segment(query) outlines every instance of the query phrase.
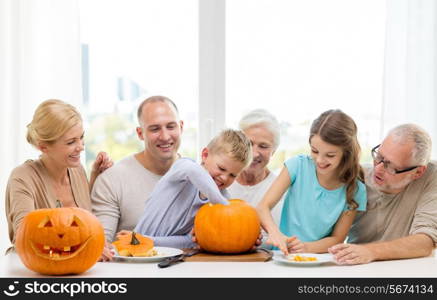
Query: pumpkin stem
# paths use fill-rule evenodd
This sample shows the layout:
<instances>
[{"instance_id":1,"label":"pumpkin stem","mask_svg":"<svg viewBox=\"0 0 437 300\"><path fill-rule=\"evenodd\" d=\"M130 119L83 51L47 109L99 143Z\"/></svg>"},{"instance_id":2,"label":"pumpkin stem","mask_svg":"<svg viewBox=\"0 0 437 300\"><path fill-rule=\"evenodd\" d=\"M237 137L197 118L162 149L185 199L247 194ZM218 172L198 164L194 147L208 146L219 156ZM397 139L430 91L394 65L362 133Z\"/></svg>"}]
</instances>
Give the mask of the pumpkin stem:
<instances>
[{"instance_id":1,"label":"pumpkin stem","mask_svg":"<svg viewBox=\"0 0 437 300\"><path fill-rule=\"evenodd\" d=\"M56 208L62 208L62 204L58 198L56 201Z\"/></svg>"},{"instance_id":2,"label":"pumpkin stem","mask_svg":"<svg viewBox=\"0 0 437 300\"><path fill-rule=\"evenodd\" d=\"M139 245L140 243L138 239L137 239L135 235L137 233L133 232L132 233L132 238L130 244L133 245Z\"/></svg>"}]
</instances>

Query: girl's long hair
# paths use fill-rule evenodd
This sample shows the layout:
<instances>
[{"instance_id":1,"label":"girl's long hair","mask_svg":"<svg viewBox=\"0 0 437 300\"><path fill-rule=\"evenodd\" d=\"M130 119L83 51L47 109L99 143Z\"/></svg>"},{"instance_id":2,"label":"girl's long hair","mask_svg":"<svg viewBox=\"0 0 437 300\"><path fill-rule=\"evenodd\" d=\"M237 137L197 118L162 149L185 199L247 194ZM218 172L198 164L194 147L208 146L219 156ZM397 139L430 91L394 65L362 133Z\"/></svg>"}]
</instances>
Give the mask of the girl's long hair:
<instances>
[{"instance_id":1,"label":"girl's long hair","mask_svg":"<svg viewBox=\"0 0 437 300\"><path fill-rule=\"evenodd\" d=\"M357 127L352 118L340 110L336 109L337 110L328 110L323 113L312 123L309 140L310 142L314 135L319 135L324 142L341 147L343 151L343 156L338 168L338 172L339 180L345 184L346 188L346 200L350 209L355 210L358 206L357 202L354 200L354 196L358 188L357 179L364 182L364 173L359 161L361 149L357 137Z\"/></svg>"}]
</instances>

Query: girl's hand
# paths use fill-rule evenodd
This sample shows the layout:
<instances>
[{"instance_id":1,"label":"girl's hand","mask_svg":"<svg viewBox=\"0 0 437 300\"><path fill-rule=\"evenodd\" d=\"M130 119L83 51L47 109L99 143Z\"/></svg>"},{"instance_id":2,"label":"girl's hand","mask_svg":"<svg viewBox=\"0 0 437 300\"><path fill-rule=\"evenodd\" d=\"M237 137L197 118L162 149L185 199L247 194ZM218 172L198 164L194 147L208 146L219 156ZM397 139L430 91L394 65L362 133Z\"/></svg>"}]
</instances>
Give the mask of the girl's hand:
<instances>
[{"instance_id":1,"label":"girl's hand","mask_svg":"<svg viewBox=\"0 0 437 300\"><path fill-rule=\"evenodd\" d=\"M93 164L91 172L96 174L97 175L98 175L104 171L109 168L113 165L113 162L107 154L106 152L99 152Z\"/></svg>"},{"instance_id":2,"label":"girl's hand","mask_svg":"<svg viewBox=\"0 0 437 300\"><path fill-rule=\"evenodd\" d=\"M280 249L284 254L284 255L288 255L289 253L287 245L288 245L289 241L291 241L296 237L288 237L283 234L279 232L280 233L277 233L269 234L268 238L266 242L268 244L270 244Z\"/></svg>"},{"instance_id":3,"label":"girl's hand","mask_svg":"<svg viewBox=\"0 0 437 300\"><path fill-rule=\"evenodd\" d=\"M287 244L287 248L290 254L291 253L302 253L306 252L306 248L305 243L301 242L296 236L292 236L292 237L288 239Z\"/></svg>"}]
</instances>

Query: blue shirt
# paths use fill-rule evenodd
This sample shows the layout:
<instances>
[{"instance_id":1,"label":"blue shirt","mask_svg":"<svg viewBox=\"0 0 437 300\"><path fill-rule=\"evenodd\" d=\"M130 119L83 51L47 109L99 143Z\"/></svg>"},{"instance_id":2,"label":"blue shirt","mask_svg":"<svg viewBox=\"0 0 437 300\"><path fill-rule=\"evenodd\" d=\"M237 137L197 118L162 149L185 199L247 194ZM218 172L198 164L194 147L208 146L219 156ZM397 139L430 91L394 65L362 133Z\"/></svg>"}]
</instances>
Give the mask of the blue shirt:
<instances>
[{"instance_id":1,"label":"blue shirt","mask_svg":"<svg viewBox=\"0 0 437 300\"><path fill-rule=\"evenodd\" d=\"M281 217L280 228L281 232L287 236L296 236L303 242L316 241L331 235L334 227L339 218L344 211L348 210L348 205L346 201L346 189L345 185L335 190L327 190L319 184L316 173L316 167L311 157L306 155L299 155L286 161L285 166L289 173L291 180L291 184L284 199L284 203ZM357 180L358 188L355 193L354 199L359 205L357 210L362 211L366 210L366 191L365 186L361 181Z\"/></svg>"},{"instance_id":2,"label":"blue shirt","mask_svg":"<svg viewBox=\"0 0 437 300\"><path fill-rule=\"evenodd\" d=\"M229 196L226 190L220 190L206 169L191 159L187 158L179 158L172 166L169 170L158 182L146 202L143 214L136 226L134 231L153 239L156 246L160 246L180 248L190 248L196 245L191 240L190 232L193 226L195 216L199 208L204 204L210 202L227 204ZM199 193L205 195L208 199L200 199Z\"/></svg>"}]
</instances>

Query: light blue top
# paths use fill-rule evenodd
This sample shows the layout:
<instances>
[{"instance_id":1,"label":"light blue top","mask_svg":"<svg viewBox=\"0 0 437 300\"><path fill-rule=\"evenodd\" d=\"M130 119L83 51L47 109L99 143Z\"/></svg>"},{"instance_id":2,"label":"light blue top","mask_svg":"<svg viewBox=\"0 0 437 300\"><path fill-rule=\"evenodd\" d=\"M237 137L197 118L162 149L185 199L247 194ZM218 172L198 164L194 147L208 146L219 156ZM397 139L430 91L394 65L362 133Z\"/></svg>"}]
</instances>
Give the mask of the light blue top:
<instances>
[{"instance_id":1,"label":"light blue top","mask_svg":"<svg viewBox=\"0 0 437 300\"><path fill-rule=\"evenodd\" d=\"M200 165L191 159L187 158L179 158L172 166L169 170L158 182L146 202L143 214L135 228L134 231L153 239L156 246L160 246L180 248L190 248L196 245L191 240L190 232L193 227L194 222L194 218L199 208L204 204L210 202L228 204L229 194L224 190L220 191L209 173ZM199 195L200 192L208 198L202 200Z\"/></svg>"},{"instance_id":2,"label":"light blue top","mask_svg":"<svg viewBox=\"0 0 437 300\"><path fill-rule=\"evenodd\" d=\"M291 180L291 184L285 197L281 217L280 228L281 232L287 236L296 236L303 242L316 241L331 235L337 221L343 212L349 209L346 200L346 187L344 186L334 190L327 190L319 184L316 173L316 167L311 157L306 155L299 155L286 161L285 166L289 173ZM366 191L365 186L361 181L357 180L358 186L354 199L359 205L357 210L362 211L366 210Z\"/></svg>"}]
</instances>

